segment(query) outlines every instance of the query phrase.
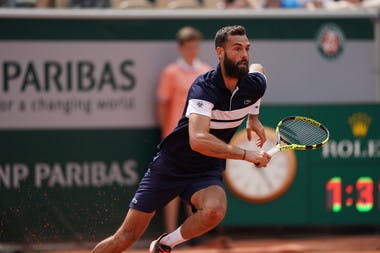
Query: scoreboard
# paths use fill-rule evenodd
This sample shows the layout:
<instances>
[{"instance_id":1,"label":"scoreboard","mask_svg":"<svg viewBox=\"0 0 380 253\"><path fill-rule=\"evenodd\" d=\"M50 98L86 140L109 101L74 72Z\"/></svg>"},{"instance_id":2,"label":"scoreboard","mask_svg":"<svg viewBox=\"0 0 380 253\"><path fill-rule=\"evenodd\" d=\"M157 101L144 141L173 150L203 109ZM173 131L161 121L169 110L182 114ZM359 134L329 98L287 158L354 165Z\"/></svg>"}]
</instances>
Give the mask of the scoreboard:
<instances>
[{"instance_id":1,"label":"scoreboard","mask_svg":"<svg viewBox=\"0 0 380 253\"><path fill-rule=\"evenodd\" d=\"M330 140L322 149L305 151L294 151L296 172L289 187L278 196L267 201L248 201L232 191L227 186L229 201L229 208L224 224L245 226L254 225L374 225L380 225L380 120L380 105L358 105L324 105L302 106L263 106L260 114L261 120L266 127L274 127L279 119L291 115L303 115L311 117L326 125L331 133ZM277 171L286 170L286 161L274 156L272 160L277 168L273 169L270 164L267 169ZM275 187L278 174L268 172L265 178L270 186ZM251 184L260 184L252 179ZM251 185L247 189L255 187Z\"/></svg>"},{"instance_id":2,"label":"scoreboard","mask_svg":"<svg viewBox=\"0 0 380 253\"><path fill-rule=\"evenodd\" d=\"M342 211L343 206L350 207L354 206L357 212L370 212L374 207L375 198L374 183L372 178L366 176L364 177L359 177L354 184L343 184L342 177L332 177L326 184L326 206L328 211L334 212L338 213ZM380 190L380 182L375 183L376 190ZM356 197L351 196L353 193Z\"/></svg>"}]
</instances>

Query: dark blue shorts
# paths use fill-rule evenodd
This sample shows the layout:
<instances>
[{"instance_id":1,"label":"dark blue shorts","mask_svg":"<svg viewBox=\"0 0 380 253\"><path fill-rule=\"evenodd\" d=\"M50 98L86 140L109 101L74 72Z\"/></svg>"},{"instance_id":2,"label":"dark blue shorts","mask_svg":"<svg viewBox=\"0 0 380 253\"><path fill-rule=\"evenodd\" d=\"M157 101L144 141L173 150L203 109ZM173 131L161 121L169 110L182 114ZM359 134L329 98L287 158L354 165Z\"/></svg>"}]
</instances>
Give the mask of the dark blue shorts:
<instances>
[{"instance_id":1,"label":"dark blue shorts","mask_svg":"<svg viewBox=\"0 0 380 253\"><path fill-rule=\"evenodd\" d=\"M130 207L148 213L158 210L162 208L173 199L178 196L185 201L189 203L193 194L198 191L213 185L224 187L220 173L215 173L215 175L198 175L194 177L175 175L168 173L168 166L174 166L159 157L151 163L144 176L140 182L137 190L130 204Z\"/></svg>"}]
</instances>

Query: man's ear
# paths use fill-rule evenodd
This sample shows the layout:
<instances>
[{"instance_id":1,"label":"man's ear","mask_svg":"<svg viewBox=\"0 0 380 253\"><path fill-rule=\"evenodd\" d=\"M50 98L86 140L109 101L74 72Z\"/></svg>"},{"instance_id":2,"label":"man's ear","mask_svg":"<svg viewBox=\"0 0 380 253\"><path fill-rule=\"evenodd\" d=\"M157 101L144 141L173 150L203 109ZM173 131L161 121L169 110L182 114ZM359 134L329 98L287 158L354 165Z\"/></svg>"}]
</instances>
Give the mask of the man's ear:
<instances>
[{"instance_id":1,"label":"man's ear","mask_svg":"<svg viewBox=\"0 0 380 253\"><path fill-rule=\"evenodd\" d=\"M222 47L216 47L216 53L218 58L221 59L221 58L224 54L224 48Z\"/></svg>"}]
</instances>

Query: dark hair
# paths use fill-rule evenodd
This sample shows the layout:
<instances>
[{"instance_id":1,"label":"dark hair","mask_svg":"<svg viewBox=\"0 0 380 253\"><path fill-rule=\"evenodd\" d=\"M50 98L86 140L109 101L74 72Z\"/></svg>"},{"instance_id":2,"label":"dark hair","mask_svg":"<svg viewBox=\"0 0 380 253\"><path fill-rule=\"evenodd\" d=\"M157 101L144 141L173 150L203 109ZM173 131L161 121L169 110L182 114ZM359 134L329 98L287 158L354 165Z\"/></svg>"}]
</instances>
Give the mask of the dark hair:
<instances>
[{"instance_id":1,"label":"dark hair","mask_svg":"<svg viewBox=\"0 0 380 253\"><path fill-rule=\"evenodd\" d=\"M215 43L215 48L218 47L223 47L225 43L228 39L228 36L239 35L246 35L246 31L244 27L240 25L236 25L234 26L227 26L223 27L217 31L214 41Z\"/></svg>"},{"instance_id":2,"label":"dark hair","mask_svg":"<svg viewBox=\"0 0 380 253\"><path fill-rule=\"evenodd\" d=\"M194 28L189 26L185 26L178 31L176 35L177 42L179 45L183 45L184 43L189 41L200 40L202 39L202 35L200 31Z\"/></svg>"}]
</instances>

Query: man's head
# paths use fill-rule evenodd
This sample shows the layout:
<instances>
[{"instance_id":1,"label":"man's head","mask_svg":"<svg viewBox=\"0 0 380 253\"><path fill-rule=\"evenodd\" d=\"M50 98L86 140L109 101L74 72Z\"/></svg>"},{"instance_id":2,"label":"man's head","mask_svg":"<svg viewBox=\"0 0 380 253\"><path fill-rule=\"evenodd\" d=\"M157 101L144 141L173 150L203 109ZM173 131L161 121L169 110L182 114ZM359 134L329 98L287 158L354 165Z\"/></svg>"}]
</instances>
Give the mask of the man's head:
<instances>
[{"instance_id":1,"label":"man's head","mask_svg":"<svg viewBox=\"0 0 380 253\"><path fill-rule=\"evenodd\" d=\"M176 37L178 46L178 50L181 56L187 61L193 62L192 61L198 56L199 52L202 35L200 31L192 27L188 26L182 28L177 32Z\"/></svg>"},{"instance_id":2,"label":"man's head","mask_svg":"<svg viewBox=\"0 0 380 253\"><path fill-rule=\"evenodd\" d=\"M230 77L237 78L241 78L245 77L248 73L249 69L249 53L250 45L249 41L247 37L245 27L236 25L238 26L228 26L224 27L217 31L215 38L215 47L217 55L222 66L226 74Z\"/></svg>"}]
</instances>

